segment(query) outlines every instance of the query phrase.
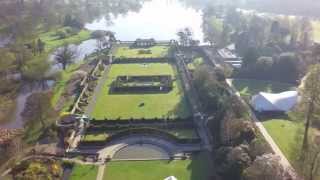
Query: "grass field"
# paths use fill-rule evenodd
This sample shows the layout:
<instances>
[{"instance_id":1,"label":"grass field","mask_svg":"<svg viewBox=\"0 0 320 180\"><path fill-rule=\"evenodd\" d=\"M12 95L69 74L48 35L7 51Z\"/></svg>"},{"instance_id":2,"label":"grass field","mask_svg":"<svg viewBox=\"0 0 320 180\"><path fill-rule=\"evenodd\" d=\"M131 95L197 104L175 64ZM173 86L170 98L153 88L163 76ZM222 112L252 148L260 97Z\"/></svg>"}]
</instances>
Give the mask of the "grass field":
<instances>
[{"instance_id":1,"label":"grass field","mask_svg":"<svg viewBox=\"0 0 320 180\"><path fill-rule=\"evenodd\" d=\"M118 58L159 58L166 57L168 54L169 46L155 46L148 48L131 48L127 46L119 46L115 51L115 57ZM142 50L150 50L151 52L150 54L142 53L138 52Z\"/></svg>"},{"instance_id":2,"label":"grass field","mask_svg":"<svg viewBox=\"0 0 320 180\"><path fill-rule=\"evenodd\" d=\"M98 172L98 166L92 165L82 165L76 164L73 169L70 177L69 180L95 180Z\"/></svg>"},{"instance_id":3,"label":"grass field","mask_svg":"<svg viewBox=\"0 0 320 180\"><path fill-rule=\"evenodd\" d=\"M174 176L180 180L204 180L208 179L210 171L211 164L208 162L209 158L204 154L193 157L193 160L166 161L142 161L120 162L112 162L108 164L105 170L105 175L104 180L162 180L169 176Z\"/></svg>"},{"instance_id":4,"label":"grass field","mask_svg":"<svg viewBox=\"0 0 320 180\"><path fill-rule=\"evenodd\" d=\"M168 129L170 130L164 129L159 129L162 131L166 131L166 132L175 136L180 139L193 139L198 138L198 136L197 132L193 129ZM82 139L82 141L88 141L86 142L95 141L104 141L109 137L118 132L116 131L110 131L106 132L101 132L89 133L85 135ZM125 129L123 130L118 130L120 131L124 131Z\"/></svg>"},{"instance_id":5,"label":"grass field","mask_svg":"<svg viewBox=\"0 0 320 180\"><path fill-rule=\"evenodd\" d=\"M203 64L204 61L202 57L201 57L194 59L192 63L190 63L187 65L189 70L194 70L199 66L202 64Z\"/></svg>"},{"instance_id":6,"label":"grass field","mask_svg":"<svg viewBox=\"0 0 320 180\"><path fill-rule=\"evenodd\" d=\"M320 42L320 21L312 21L313 31L314 37L314 41L318 43Z\"/></svg>"},{"instance_id":7,"label":"grass field","mask_svg":"<svg viewBox=\"0 0 320 180\"><path fill-rule=\"evenodd\" d=\"M267 121L263 122L264 127L266 128L268 132L279 147L281 150L290 161L293 162L296 160L297 156L297 152L302 145L299 141L303 140L302 139L301 135L303 131L303 124L286 120L280 119L272 119Z\"/></svg>"},{"instance_id":8,"label":"grass field","mask_svg":"<svg viewBox=\"0 0 320 180\"><path fill-rule=\"evenodd\" d=\"M153 63L151 64L114 64L111 68L108 79L104 84L102 90L100 91L92 113L91 112L91 117L97 119L106 119L104 118L113 119L147 118L178 117L186 117L190 115L189 107L185 98L183 89L181 86L180 81L176 74L176 70L174 66L164 63ZM109 94L109 89L111 84L116 78L116 76L127 75L131 76L136 75L173 75L176 79L173 85L173 90L168 93L162 94Z\"/></svg>"},{"instance_id":9,"label":"grass field","mask_svg":"<svg viewBox=\"0 0 320 180\"><path fill-rule=\"evenodd\" d=\"M65 43L76 44L81 42L90 38L90 31L84 29L82 30L76 35L67 36L65 39L59 39L56 35L56 30L65 31L66 27L62 27L62 28L57 29L47 32L41 33L39 36L40 39L46 43L45 46L47 52L49 52L61 46Z\"/></svg>"},{"instance_id":10,"label":"grass field","mask_svg":"<svg viewBox=\"0 0 320 180\"><path fill-rule=\"evenodd\" d=\"M232 83L235 88L240 92L241 96L251 96L259 93L260 92L279 93L285 91L292 90L296 89L294 87L294 85L283 83L268 81L264 81L249 79L251 80L241 79L232 79Z\"/></svg>"},{"instance_id":11,"label":"grass field","mask_svg":"<svg viewBox=\"0 0 320 180\"><path fill-rule=\"evenodd\" d=\"M272 137L281 150L293 165L295 165L295 163L299 157L302 144L304 129L304 124L302 123L287 120L283 119L273 119L262 122L265 128L266 128L268 132ZM312 139L316 136L314 135L319 133L319 131L317 130L312 128L310 131L310 135L309 139Z\"/></svg>"}]
</instances>

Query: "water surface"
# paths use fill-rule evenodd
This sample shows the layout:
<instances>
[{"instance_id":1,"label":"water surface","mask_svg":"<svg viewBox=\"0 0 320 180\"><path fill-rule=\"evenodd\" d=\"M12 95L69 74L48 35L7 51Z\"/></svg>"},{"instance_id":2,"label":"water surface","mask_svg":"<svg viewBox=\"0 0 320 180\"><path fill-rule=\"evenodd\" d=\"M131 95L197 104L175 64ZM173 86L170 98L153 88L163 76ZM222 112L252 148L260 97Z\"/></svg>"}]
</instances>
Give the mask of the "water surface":
<instances>
[{"instance_id":1,"label":"water surface","mask_svg":"<svg viewBox=\"0 0 320 180\"><path fill-rule=\"evenodd\" d=\"M164 40L177 39L176 35L177 31L183 28L187 27L191 28L194 34L195 39L199 40L203 43L202 18L202 13L192 8L188 7L178 0L153 0L148 2L145 2L139 12L129 12L125 15L122 15L115 17L111 15L110 21L103 18L97 20L92 23L88 23L85 27L90 30L108 30L112 31L116 33L116 38L123 41L128 40L134 40L138 38L153 38L157 40Z\"/></svg>"}]
</instances>

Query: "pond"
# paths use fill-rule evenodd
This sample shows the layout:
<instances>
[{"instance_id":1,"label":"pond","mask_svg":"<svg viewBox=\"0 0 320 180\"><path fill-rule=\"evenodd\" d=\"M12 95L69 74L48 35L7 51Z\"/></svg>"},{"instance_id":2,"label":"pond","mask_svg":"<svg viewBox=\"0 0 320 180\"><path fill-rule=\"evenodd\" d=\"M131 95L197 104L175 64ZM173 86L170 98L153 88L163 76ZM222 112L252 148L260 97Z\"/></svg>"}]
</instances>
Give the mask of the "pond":
<instances>
[{"instance_id":1,"label":"pond","mask_svg":"<svg viewBox=\"0 0 320 180\"><path fill-rule=\"evenodd\" d=\"M157 40L166 40L177 39L177 31L183 28L188 27L192 29L194 36L194 38L203 42L202 19L202 12L186 6L185 4L178 0L151 0L153 1L148 1L143 4L141 9L137 12L129 12L125 15L121 15L116 17L111 15L110 21L103 18L96 20L92 23L88 23L85 27L90 30L109 30L116 33L116 38L123 41L130 41L135 40L138 38L153 38Z\"/></svg>"}]
</instances>

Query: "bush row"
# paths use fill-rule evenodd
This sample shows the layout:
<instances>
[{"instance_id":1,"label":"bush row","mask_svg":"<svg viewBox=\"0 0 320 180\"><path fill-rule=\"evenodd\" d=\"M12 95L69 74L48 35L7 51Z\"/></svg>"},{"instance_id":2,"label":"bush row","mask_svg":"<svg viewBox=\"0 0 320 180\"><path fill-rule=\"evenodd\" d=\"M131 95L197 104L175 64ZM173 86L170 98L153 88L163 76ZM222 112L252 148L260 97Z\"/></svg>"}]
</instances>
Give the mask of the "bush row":
<instances>
[{"instance_id":1,"label":"bush row","mask_svg":"<svg viewBox=\"0 0 320 180\"><path fill-rule=\"evenodd\" d=\"M162 123L164 122L158 123L137 123L119 124L113 124L115 123L110 124L106 123L107 124L102 124L98 125L94 124L91 123L89 127L87 128L87 132L107 131L110 130L120 130L126 128L146 127L159 128L179 129L188 128L186 129L195 127L195 125L193 121L188 121L190 122L176 122Z\"/></svg>"},{"instance_id":2,"label":"bush row","mask_svg":"<svg viewBox=\"0 0 320 180\"><path fill-rule=\"evenodd\" d=\"M189 122L193 122L193 117L189 116L191 117L183 118L154 118L148 119L142 118L137 119L133 118L129 119L120 119L122 118L114 119L106 119L102 120L92 119L90 122L91 125L97 125L101 126L106 125L106 126L113 125L122 125L138 123L145 124L164 123L175 123L184 122L182 123Z\"/></svg>"},{"instance_id":3,"label":"bush row","mask_svg":"<svg viewBox=\"0 0 320 180\"><path fill-rule=\"evenodd\" d=\"M130 137L134 135L143 136L143 135L150 136L157 138L165 139L165 140L178 144L183 144L181 145L188 144L197 144L201 143L201 139L200 138L188 139L180 139L177 137L171 134L161 130L153 128L132 128L134 129L129 129L122 131L119 132L107 138L106 140L102 141L81 141L79 145L79 148L87 146L105 146L110 142L119 139L127 137Z\"/></svg>"},{"instance_id":4,"label":"bush row","mask_svg":"<svg viewBox=\"0 0 320 180\"><path fill-rule=\"evenodd\" d=\"M122 64L139 63L161 63L168 62L168 58L167 57L159 58L145 57L147 58L127 58L121 57L119 58L115 58L115 61L114 59L113 64Z\"/></svg>"}]
</instances>

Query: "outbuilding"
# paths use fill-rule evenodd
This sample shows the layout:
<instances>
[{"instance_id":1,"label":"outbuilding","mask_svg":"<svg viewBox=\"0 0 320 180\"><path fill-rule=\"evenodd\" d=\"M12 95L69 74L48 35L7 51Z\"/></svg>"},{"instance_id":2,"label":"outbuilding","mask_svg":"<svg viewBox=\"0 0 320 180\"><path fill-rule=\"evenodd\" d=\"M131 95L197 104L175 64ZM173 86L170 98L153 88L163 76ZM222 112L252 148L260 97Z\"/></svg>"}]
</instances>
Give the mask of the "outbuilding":
<instances>
[{"instance_id":1,"label":"outbuilding","mask_svg":"<svg viewBox=\"0 0 320 180\"><path fill-rule=\"evenodd\" d=\"M257 111L260 112L287 112L289 111L297 104L298 100L298 92L296 91L287 91L282 93L274 94L270 93L262 92L252 97L251 102L252 107Z\"/></svg>"}]
</instances>

